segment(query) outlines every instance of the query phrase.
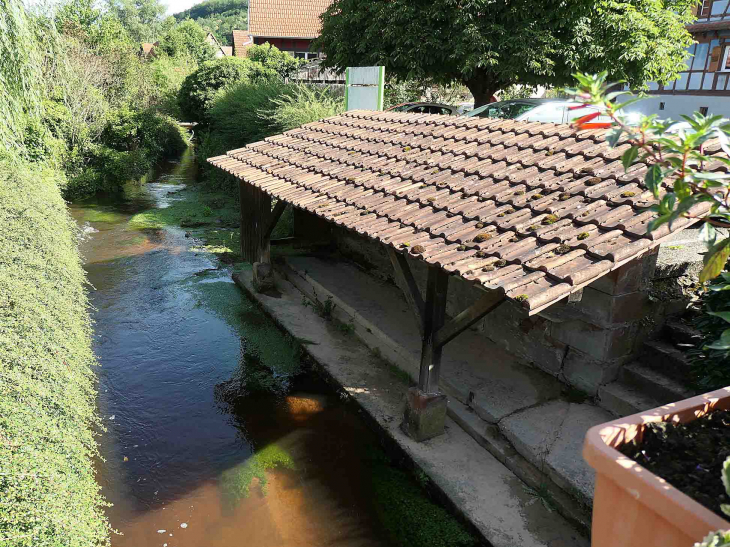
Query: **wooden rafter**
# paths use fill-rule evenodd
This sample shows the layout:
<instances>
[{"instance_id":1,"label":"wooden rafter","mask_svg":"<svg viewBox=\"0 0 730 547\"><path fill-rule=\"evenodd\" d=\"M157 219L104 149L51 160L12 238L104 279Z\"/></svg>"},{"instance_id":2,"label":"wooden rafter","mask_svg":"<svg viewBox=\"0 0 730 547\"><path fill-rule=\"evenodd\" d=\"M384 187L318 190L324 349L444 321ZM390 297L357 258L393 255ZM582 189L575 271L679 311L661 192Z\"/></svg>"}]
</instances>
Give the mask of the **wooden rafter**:
<instances>
[{"instance_id":1,"label":"wooden rafter","mask_svg":"<svg viewBox=\"0 0 730 547\"><path fill-rule=\"evenodd\" d=\"M453 318L453 319L439 329L434 335L434 345L440 348L477 322L504 302L505 298L504 294L499 291L489 291L482 296L479 300Z\"/></svg>"},{"instance_id":2,"label":"wooden rafter","mask_svg":"<svg viewBox=\"0 0 730 547\"><path fill-rule=\"evenodd\" d=\"M282 200L278 200L273 210L270 218L269 223L264 233L264 237L267 241L270 237L274 229L285 209L288 204Z\"/></svg>"}]
</instances>

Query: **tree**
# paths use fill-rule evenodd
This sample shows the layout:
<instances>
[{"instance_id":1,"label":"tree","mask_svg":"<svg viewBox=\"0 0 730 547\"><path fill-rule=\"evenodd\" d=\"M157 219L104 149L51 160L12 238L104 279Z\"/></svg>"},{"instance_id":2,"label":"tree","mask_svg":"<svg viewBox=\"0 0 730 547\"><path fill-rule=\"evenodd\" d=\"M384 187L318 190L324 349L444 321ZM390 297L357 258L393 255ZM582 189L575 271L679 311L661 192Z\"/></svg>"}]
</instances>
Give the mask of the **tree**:
<instances>
[{"instance_id":1,"label":"tree","mask_svg":"<svg viewBox=\"0 0 730 547\"><path fill-rule=\"evenodd\" d=\"M571 73L608 71L611 78L626 80L634 87L641 87L648 81L666 82L675 78L684 67L685 50L693 42L684 25L692 20L691 8L697 0L563 0L559 1L509 0L335 0L322 16L322 35L315 44L327 54L324 65L338 69L361 65L385 65L386 71L400 78L432 78L438 83L463 82L473 94L476 107L485 104L494 93L513 84L563 86L571 83Z\"/></svg>"},{"instance_id":2,"label":"tree","mask_svg":"<svg viewBox=\"0 0 730 547\"><path fill-rule=\"evenodd\" d=\"M159 0L107 0L108 11L115 15L126 29L135 42L153 42L158 39L162 32L163 16L168 8Z\"/></svg>"},{"instance_id":3,"label":"tree","mask_svg":"<svg viewBox=\"0 0 730 547\"><path fill-rule=\"evenodd\" d=\"M166 33L160 41L157 48L172 57L177 57L183 55L188 55L200 63L214 58L215 48L205 40L207 34L198 23L188 19L176 25Z\"/></svg>"}]
</instances>

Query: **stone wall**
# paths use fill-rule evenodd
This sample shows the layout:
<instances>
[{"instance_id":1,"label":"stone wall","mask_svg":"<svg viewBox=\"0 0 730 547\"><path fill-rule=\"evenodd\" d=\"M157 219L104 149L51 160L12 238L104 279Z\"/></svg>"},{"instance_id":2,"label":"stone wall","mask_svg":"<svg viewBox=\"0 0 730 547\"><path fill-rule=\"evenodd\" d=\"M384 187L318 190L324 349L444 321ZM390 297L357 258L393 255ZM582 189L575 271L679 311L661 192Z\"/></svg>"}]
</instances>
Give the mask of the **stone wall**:
<instances>
[{"instance_id":1,"label":"stone wall","mask_svg":"<svg viewBox=\"0 0 730 547\"><path fill-rule=\"evenodd\" d=\"M564 300L529 318L524 310L511 302L506 302L478 323L474 328L513 354L569 384L591 395L595 395L599 386L615 379L621 366L631 358L657 321L661 321L662 309L649 295L657 254L653 252L643 258L632 261L584 288L581 300L573 303ZM384 246L352 232L337 227L333 233L339 251L377 276L395 282L391 264ZM454 316L479 298L483 290L460 278L452 277L449 282L447 314ZM409 258L409 263L420 288L425 289L427 267L424 262Z\"/></svg>"}]
</instances>

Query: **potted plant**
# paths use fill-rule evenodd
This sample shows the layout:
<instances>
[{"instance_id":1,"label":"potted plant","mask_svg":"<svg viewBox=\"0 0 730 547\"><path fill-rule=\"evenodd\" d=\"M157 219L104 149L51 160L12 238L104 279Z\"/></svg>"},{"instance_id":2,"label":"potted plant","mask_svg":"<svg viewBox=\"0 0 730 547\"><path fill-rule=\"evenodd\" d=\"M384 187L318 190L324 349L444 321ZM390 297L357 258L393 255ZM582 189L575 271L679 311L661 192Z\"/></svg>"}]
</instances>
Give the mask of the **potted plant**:
<instances>
[{"instance_id":1,"label":"potted plant","mask_svg":"<svg viewBox=\"0 0 730 547\"><path fill-rule=\"evenodd\" d=\"M592 532L592 547L652 547L690 547L713 531L730 529L730 522L716 514L618 450L630 443L641 442L650 424L659 422L688 423L715 410L730 410L730 387L712 392L593 427L586 434L583 457L596 471Z\"/></svg>"}]
</instances>

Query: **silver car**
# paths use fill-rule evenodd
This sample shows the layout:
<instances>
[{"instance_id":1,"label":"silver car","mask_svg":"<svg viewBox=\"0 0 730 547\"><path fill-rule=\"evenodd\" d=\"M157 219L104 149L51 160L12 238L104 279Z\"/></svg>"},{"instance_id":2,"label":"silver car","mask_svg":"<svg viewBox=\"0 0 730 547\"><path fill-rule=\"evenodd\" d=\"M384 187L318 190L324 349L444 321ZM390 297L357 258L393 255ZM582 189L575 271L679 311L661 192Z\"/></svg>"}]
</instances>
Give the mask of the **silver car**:
<instances>
[{"instance_id":1,"label":"silver car","mask_svg":"<svg viewBox=\"0 0 730 547\"><path fill-rule=\"evenodd\" d=\"M516 99L491 103L463 114L467 117L475 117L513 119L521 121L534 121L558 123L569 123L578 118L600 110L595 106L586 106L572 110L568 108L581 104L574 101L559 99ZM601 115L591 121L595 123L603 123L612 121L605 115Z\"/></svg>"}]
</instances>

